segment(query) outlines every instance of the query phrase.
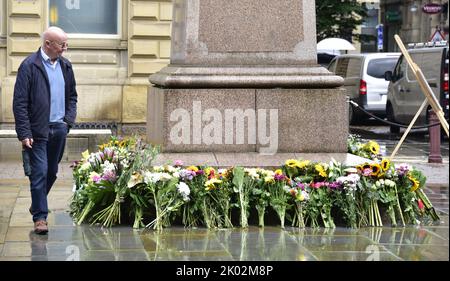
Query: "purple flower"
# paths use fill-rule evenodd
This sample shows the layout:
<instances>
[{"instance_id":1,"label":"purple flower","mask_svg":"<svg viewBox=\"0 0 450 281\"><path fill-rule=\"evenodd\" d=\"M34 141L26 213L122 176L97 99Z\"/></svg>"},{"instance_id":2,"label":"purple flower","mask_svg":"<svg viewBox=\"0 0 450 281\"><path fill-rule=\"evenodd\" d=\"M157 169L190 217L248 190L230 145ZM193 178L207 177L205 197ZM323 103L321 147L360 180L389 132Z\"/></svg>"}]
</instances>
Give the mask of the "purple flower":
<instances>
[{"instance_id":1,"label":"purple flower","mask_svg":"<svg viewBox=\"0 0 450 281\"><path fill-rule=\"evenodd\" d=\"M398 167L396 164L396 171L399 176L404 176L409 172L410 168L408 164L403 163L403 164L398 165Z\"/></svg>"},{"instance_id":2,"label":"purple flower","mask_svg":"<svg viewBox=\"0 0 450 281\"><path fill-rule=\"evenodd\" d=\"M329 188L332 189L337 189L341 187L341 184L338 182L330 182L328 185Z\"/></svg>"},{"instance_id":3,"label":"purple flower","mask_svg":"<svg viewBox=\"0 0 450 281\"><path fill-rule=\"evenodd\" d=\"M181 170L179 174L181 179L184 181L190 180L189 181L193 179L193 178L196 174L196 172L189 170Z\"/></svg>"},{"instance_id":4,"label":"purple flower","mask_svg":"<svg viewBox=\"0 0 450 281\"><path fill-rule=\"evenodd\" d=\"M106 181L112 182L113 183L116 179L116 175L114 171L107 171L102 175L101 179L105 180Z\"/></svg>"},{"instance_id":5,"label":"purple flower","mask_svg":"<svg viewBox=\"0 0 450 281\"><path fill-rule=\"evenodd\" d=\"M284 180L285 176L282 174L275 174L274 177L275 180L280 181Z\"/></svg>"},{"instance_id":6,"label":"purple flower","mask_svg":"<svg viewBox=\"0 0 450 281\"><path fill-rule=\"evenodd\" d=\"M296 187L302 189L300 190L305 190L305 185L303 183L299 182L298 181L296 185L298 186Z\"/></svg>"}]
</instances>

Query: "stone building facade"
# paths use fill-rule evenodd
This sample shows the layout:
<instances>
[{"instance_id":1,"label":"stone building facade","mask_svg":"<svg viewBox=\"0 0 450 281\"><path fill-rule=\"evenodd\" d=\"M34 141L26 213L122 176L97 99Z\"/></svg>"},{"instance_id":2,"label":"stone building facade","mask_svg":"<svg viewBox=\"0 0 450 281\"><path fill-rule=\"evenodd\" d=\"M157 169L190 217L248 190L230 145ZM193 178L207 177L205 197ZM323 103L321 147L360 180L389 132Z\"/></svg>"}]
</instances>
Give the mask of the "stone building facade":
<instances>
[{"instance_id":1,"label":"stone building facade","mask_svg":"<svg viewBox=\"0 0 450 281\"><path fill-rule=\"evenodd\" d=\"M386 38L384 46L384 51L399 51L394 38L395 33L399 35L404 43L428 42L435 31L437 26L448 40L448 30L449 26L448 11L448 0L435 0L431 1L427 0L380 0L380 17L384 27L384 37ZM422 7L428 3L432 3L441 5L441 12L434 14L430 14L423 12Z\"/></svg>"},{"instance_id":2,"label":"stone building facade","mask_svg":"<svg viewBox=\"0 0 450 281\"><path fill-rule=\"evenodd\" d=\"M0 128L11 128L14 122L12 110L12 99L17 70L23 59L31 53L36 51L41 44L40 34L50 25L60 26L69 33L69 48L65 55L72 61L76 77L79 101L77 122L114 122L120 124L119 129L124 133L136 132L136 128L145 131L147 101L148 79L149 75L158 71L169 63L172 10L171 0L150 1L146 0L0 0Z\"/></svg>"}]
</instances>

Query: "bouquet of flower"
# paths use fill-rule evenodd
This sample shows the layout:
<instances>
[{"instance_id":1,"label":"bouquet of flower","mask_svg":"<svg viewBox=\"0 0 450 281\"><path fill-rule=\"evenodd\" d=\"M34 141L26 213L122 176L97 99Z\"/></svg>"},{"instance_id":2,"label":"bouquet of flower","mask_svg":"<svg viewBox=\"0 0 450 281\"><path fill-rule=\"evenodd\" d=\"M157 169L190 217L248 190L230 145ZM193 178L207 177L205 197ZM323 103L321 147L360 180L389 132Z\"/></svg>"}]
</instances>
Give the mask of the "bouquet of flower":
<instances>
[{"instance_id":1,"label":"bouquet of flower","mask_svg":"<svg viewBox=\"0 0 450 281\"><path fill-rule=\"evenodd\" d=\"M101 145L99 151L91 154L87 151L82 154L83 158L73 166L73 174L75 179L74 194L72 200L71 213L79 225L86 219L93 223L100 223L105 226L110 226L120 222L120 205L123 201L126 194L126 187L130 173L130 163L133 163L138 151L144 150L141 141L134 137L122 140L112 137L109 143Z\"/></svg>"},{"instance_id":2,"label":"bouquet of flower","mask_svg":"<svg viewBox=\"0 0 450 281\"><path fill-rule=\"evenodd\" d=\"M380 156L380 147L378 143L372 140L369 141L365 143L362 142L359 135L351 134L350 134L347 140L347 147L348 153L349 153L360 156L366 158L374 160L378 159Z\"/></svg>"},{"instance_id":3,"label":"bouquet of flower","mask_svg":"<svg viewBox=\"0 0 450 281\"><path fill-rule=\"evenodd\" d=\"M405 215L405 220L407 223L414 224L418 224L417 216L422 217L425 215L429 216L434 221L439 220L439 216L435 212L434 208L422 189L425 184L426 178L421 172L406 164L395 165L395 174L398 187L399 200Z\"/></svg>"},{"instance_id":4,"label":"bouquet of flower","mask_svg":"<svg viewBox=\"0 0 450 281\"><path fill-rule=\"evenodd\" d=\"M277 214L280 220L281 227L284 228L285 218L286 214L286 210L290 208L289 199L290 199L289 186L288 186L290 179L284 175L281 169L279 169L274 172L273 180L269 180L267 183L268 190L270 194L269 203L270 205Z\"/></svg>"},{"instance_id":5,"label":"bouquet of flower","mask_svg":"<svg viewBox=\"0 0 450 281\"><path fill-rule=\"evenodd\" d=\"M260 169L256 169L256 174L253 173L253 170L248 172L249 175L256 183L255 187L250 190L250 201L255 207L257 211L258 215L258 226L263 228L265 224L264 220L266 209L269 204L270 197L270 193L268 187L274 180L274 172L269 170Z\"/></svg>"},{"instance_id":6,"label":"bouquet of flower","mask_svg":"<svg viewBox=\"0 0 450 281\"><path fill-rule=\"evenodd\" d=\"M337 193L336 203L339 208L342 212L345 220L346 220L348 225L352 228L358 228L358 214L362 213L358 209L356 201L356 195L358 183L360 180L360 176L356 172L356 168L355 171L345 176L338 177L336 181L340 184L342 188L341 192Z\"/></svg>"},{"instance_id":7,"label":"bouquet of flower","mask_svg":"<svg viewBox=\"0 0 450 281\"><path fill-rule=\"evenodd\" d=\"M309 195L307 191L306 190L306 185L300 182L291 181L291 186L292 186L289 190L289 192L295 204L295 213L292 222L292 226L296 226L302 228L306 227L305 226L305 221L304 217L305 207L309 199Z\"/></svg>"},{"instance_id":8,"label":"bouquet of flower","mask_svg":"<svg viewBox=\"0 0 450 281\"><path fill-rule=\"evenodd\" d=\"M204 184L204 191L202 194L202 211L205 224L209 228L213 228L232 227L230 211L231 211L231 205L230 198L233 190L230 184L226 170L222 170L217 173L215 169L211 167L204 168L205 175L208 179Z\"/></svg>"},{"instance_id":9,"label":"bouquet of flower","mask_svg":"<svg viewBox=\"0 0 450 281\"><path fill-rule=\"evenodd\" d=\"M165 227L171 226L171 216L175 214L185 202L190 200L189 196L190 192L190 189L186 183L179 181L179 176L180 168L167 165L165 166L155 166L152 171L146 171L144 174L144 181L147 185L147 188L153 199L153 203L156 213L156 218L147 225L147 227L152 227L160 232Z\"/></svg>"}]
</instances>

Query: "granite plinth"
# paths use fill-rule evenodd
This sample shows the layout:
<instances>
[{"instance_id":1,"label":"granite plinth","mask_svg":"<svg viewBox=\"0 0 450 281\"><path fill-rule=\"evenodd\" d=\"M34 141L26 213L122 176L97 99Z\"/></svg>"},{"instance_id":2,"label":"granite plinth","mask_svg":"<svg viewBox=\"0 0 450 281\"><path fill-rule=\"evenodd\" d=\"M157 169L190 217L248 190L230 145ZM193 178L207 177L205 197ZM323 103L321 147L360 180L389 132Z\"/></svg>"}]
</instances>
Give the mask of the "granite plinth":
<instances>
[{"instance_id":1,"label":"granite plinth","mask_svg":"<svg viewBox=\"0 0 450 281\"><path fill-rule=\"evenodd\" d=\"M259 152L267 154L273 154L279 152L303 152L307 153L328 152L346 153L347 149L348 121L348 109L345 92L342 88L326 89L226 89L222 88L198 89L168 89L156 87L150 87L148 101L148 107L147 138L151 143L161 145L164 152Z\"/></svg>"}]
</instances>

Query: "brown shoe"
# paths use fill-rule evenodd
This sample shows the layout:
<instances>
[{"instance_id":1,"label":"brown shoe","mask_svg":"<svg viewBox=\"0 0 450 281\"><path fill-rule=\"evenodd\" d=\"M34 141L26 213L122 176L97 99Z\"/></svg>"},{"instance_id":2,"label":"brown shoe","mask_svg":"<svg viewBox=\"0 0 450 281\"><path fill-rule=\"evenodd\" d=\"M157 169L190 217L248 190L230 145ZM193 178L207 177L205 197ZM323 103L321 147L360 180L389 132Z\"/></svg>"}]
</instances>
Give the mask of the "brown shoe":
<instances>
[{"instance_id":1,"label":"brown shoe","mask_svg":"<svg viewBox=\"0 0 450 281\"><path fill-rule=\"evenodd\" d=\"M33 214L32 209L30 205L29 210L29 212L32 216Z\"/></svg>"},{"instance_id":2,"label":"brown shoe","mask_svg":"<svg viewBox=\"0 0 450 281\"><path fill-rule=\"evenodd\" d=\"M47 223L45 220L39 220L34 223L34 232L37 234L42 234L42 235L47 233L48 232L48 228Z\"/></svg>"}]
</instances>

